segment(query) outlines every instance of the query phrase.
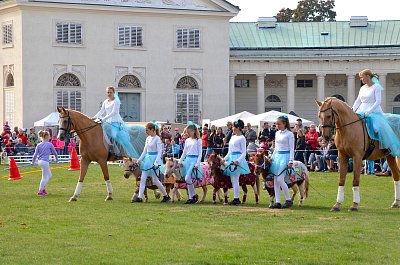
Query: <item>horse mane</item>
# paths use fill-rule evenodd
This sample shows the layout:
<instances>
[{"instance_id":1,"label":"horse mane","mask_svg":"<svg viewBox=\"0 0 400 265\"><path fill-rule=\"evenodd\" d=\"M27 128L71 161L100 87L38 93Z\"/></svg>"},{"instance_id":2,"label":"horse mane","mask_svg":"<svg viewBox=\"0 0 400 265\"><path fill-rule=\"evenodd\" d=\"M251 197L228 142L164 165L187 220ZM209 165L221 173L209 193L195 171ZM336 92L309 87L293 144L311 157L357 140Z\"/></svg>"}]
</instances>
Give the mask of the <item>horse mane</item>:
<instances>
[{"instance_id":1,"label":"horse mane","mask_svg":"<svg viewBox=\"0 0 400 265\"><path fill-rule=\"evenodd\" d=\"M65 111L67 111L69 113L73 113L75 116L75 114L86 118L90 120L92 120L91 117L90 117L83 113L82 112L70 109L65 109Z\"/></svg>"}]
</instances>

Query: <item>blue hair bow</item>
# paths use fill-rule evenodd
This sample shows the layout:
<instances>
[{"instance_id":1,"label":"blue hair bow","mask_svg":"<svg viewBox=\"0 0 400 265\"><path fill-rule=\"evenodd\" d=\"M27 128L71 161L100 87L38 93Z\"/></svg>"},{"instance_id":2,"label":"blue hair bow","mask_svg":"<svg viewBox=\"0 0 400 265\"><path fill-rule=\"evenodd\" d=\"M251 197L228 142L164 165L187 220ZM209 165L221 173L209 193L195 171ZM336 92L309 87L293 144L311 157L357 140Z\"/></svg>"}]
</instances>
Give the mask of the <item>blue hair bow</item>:
<instances>
[{"instance_id":1,"label":"blue hair bow","mask_svg":"<svg viewBox=\"0 0 400 265\"><path fill-rule=\"evenodd\" d=\"M201 127L192 121L188 121L188 125L192 125L196 127L198 129Z\"/></svg>"},{"instance_id":2,"label":"blue hair bow","mask_svg":"<svg viewBox=\"0 0 400 265\"><path fill-rule=\"evenodd\" d=\"M154 125L156 130L159 130L161 126L160 125L160 124L155 121L150 122Z\"/></svg>"},{"instance_id":3,"label":"blue hair bow","mask_svg":"<svg viewBox=\"0 0 400 265\"><path fill-rule=\"evenodd\" d=\"M234 124L237 128L238 124L239 119L237 117L234 122Z\"/></svg>"},{"instance_id":4,"label":"blue hair bow","mask_svg":"<svg viewBox=\"0 0 400 265\"><path fill-rule=\"evenodd\" d=\"M280 118L288 119L288 116L286 115L281 115Z\"/></svg>"}]
</instances>

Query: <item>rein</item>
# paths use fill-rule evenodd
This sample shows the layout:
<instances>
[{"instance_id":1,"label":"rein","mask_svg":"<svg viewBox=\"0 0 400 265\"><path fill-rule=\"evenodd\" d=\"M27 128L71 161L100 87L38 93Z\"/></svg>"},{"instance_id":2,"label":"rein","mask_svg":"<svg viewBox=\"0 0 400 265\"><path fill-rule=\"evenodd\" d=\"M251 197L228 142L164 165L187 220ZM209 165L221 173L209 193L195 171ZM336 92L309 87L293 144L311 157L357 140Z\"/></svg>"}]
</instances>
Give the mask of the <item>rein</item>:
<instances>
[{"instance_id":1,"label":"rein","mask_svg":"<svg viewBox=\"0 0 400 265\"><path fill-rule=\"evenodd\" d=\"M74 126L68 111L68 115L66 116L61 116L58 118L68 118L67 122L67 126L68 127L64 128L60 126L59 130L62 131L63 131L67 134L70 134L71 131L74 131L78 136L90 130L95 127L99 126L101 124L97 123L93 124L95 125L91 125L87 127L77 130L73 130L73 124Z\"/></svg>"}]
</instances>

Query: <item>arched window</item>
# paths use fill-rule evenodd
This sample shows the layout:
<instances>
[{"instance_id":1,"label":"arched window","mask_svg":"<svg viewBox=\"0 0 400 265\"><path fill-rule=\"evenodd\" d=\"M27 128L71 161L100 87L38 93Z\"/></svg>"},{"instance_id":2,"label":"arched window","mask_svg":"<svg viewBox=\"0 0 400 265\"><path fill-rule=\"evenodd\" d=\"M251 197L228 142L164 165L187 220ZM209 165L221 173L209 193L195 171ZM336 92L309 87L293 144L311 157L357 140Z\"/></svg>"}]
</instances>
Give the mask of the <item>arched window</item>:
<instances>
[{"instance_id":1,"label":"arched window","mask_svg":"<svg viewBox=\"0 0 400 265\"><path fill-rule=\"evenodd\" d=\"M200 99L201 94L199 90L199 86L197 82L194 78L189 76L186 76L181 78L178 82L176 86L177 91L176 96L176 116L175 120L179 123L187 123L188 121L192 121L199 124L201 120Z\"/></svg>"},{"instance_id":2,"label":"arched window","mask_svg":"<svg viewBox=\"0 0 400 265\"><path fill-rule=\"evenodd\" d=\"M345 101L344 97L339 94L336 94L331 97L334 97L344 102L345 102Z\"/></svg>"},{"instance_id":3,"label":"arched window","mask_svg":"<svg viewBox=\"0 0 400 265\"><path fill-rule=\"evenodd\" d=\"M6 87L13 87L14 85L14 79L12 74L10 73L9 73L6 78Z\"/></svg>"},{"instance_id":4,"label":"arched window","mask_svg":"<svg viewBox=\"0 0 400 265\"><path fill-rule=\"evenodd\" d=\"M400 94L399 94L394 98L394 102L400 102Z\"/></svg>"},{"instance_id":5,"label":"arched window","mask_svg":"<svg viewBox=\"0 0 400 265\"><path fill-rule=\"evenodd\" d=\"M278 96L274 95L269 95L265 100L265 102L281 102L281 100Z\"/></svg>"},{"instance_id":6,"label":"arched window","mask_svg":"<svg viewBox=\"0 0 400 265\"><path fill-rule=\"evenodd\" d=\"M124 75L120 80L118 84L118 87L123 88L141 88L141 84L139 79L136 76L132 75Z\"/></svg>"},{"instance_id":7,"label":"arched window","mask_svg":"<svg viewBox=\"0 0 400 265\"><path fill-rule=\"evenodd\" d=\"M178 82L176 88L179 89L199 89L198 83L197 82L194 78L189 76L184 76L186 77L182 77Z\"/></svg>"},{"instance_id":8,"label":"arched window","mask_svg":"<svg viewBox=\"0 0 400 265\"><path fill-rule=\"evenodd\" d=\"M81 85L81 83L79 79L76 75L69 73L65 73L59 77L56 83L56 86L61 87L80 87Z\"/></svg>"}]
</instances>

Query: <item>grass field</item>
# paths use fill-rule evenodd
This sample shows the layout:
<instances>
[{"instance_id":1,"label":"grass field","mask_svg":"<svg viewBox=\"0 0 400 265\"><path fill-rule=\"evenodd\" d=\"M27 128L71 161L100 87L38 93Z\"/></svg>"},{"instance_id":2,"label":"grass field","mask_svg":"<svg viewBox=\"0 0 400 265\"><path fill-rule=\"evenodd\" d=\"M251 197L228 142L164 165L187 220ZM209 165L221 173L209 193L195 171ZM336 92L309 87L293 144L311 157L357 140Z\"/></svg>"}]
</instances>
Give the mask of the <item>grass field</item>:
<instances>
[{"instance_id":1,"label":"grass field","mask_svg":"<svg viewBox=\"0 0 400 265\"><path fill-rule=\"evenodd\" d=\"M44 198L35 196L41 173L25 175L22 180L11 182L4 179L0 180L1 203L0 212L0 264L214 264L400 264L400 210L388 208L393 201L393 179L371 176L362 176L360 212L351 213L346 210L352 203L351 177L346 186L344 209L338 213L328 212L336 199L338 173L311 174L311 185L310 196L304 203L304 207L281 210L272 210L267 208L268 199L264 190L261 196L261 203L256 205L251 191L247 205L236 207L211 204L211 189L205 203L196 205L185 205L181 202L162 204L151 195L148 203L138 204L129 203L133 190L133 181L122 178L122 167L110 166L115 200L104 202L107 191L98 165L91 165L80 197L77 202L69 204L68 200L75 188L78 172L70 172L64 169L53 171L54 175L47 188L50 195ZM20 170L24 172L38 168L28 167ZM2 166L0 171L7 175Z\"/></svg>"}]
</instances>

